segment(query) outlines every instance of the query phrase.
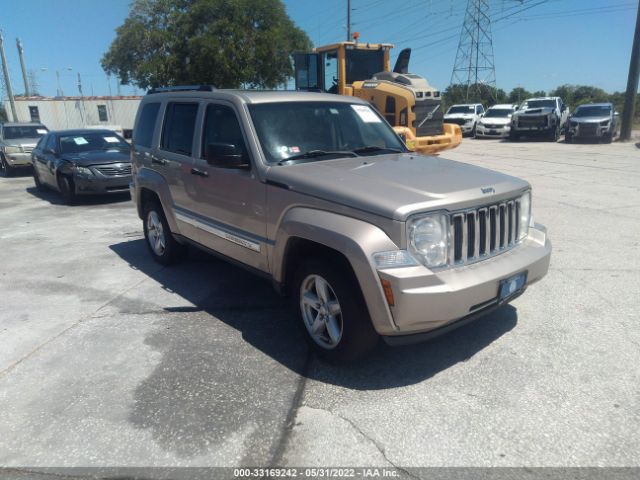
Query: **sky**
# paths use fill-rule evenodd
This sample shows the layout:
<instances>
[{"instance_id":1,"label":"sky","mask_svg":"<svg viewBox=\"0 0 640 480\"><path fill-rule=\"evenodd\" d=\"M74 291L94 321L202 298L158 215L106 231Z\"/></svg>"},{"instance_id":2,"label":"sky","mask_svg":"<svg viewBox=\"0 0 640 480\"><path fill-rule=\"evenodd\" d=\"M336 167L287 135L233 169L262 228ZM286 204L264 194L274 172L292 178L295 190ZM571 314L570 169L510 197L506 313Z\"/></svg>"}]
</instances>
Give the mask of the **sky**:
<instances>
[{"instance_id":1,"label":"sky","mask_svg":"<svg viewBox=\"0 0 640 480\"><path fill-rule=\"evenodd\" d=\"M638 0L485 0L489 5L497 86L507 91L520 85L531 91L552 89L561 84L583 84L597 86L609 92L625 90L638 4ZM100 60L115 36L115 29L122 24L128 13L130 0L0 0L0 21L14 94L22 93L24 89L15 41L18 36L23 43L27 70L34 72L41 94L53 96L60 87L65 95L78 95L78 73L85 95L117 95L118 86L115 78L108 79L100 65ZM392 62L402 48L412 47L410 71L423 76L435 87L444 90L450 82L465 12L467 0L352 0L352 31L360 32L360 42L393 43ZM347 0L284 0L288 13L297 26L305 30L316 47L346 39ZM132 86L120 86L120 94L127 95L143 93ZM56 71L61 75L58 86Z\"/></svg>"}]
</instances>

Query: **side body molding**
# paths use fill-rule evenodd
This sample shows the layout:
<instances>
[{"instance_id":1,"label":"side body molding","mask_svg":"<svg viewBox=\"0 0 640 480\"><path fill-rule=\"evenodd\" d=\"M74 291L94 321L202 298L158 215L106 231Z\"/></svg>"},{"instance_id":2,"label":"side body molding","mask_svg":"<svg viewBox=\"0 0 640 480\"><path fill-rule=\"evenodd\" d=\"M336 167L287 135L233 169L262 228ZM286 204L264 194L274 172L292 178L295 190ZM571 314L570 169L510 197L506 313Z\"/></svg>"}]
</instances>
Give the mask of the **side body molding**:
<instances>
[{"instance_id":1,"label":"side body molding","mask_svg":"<svg viewBox=\"0 0 640 480\"><path fill-rule=\"evenodd\" d=\"M291 238L300 238L318 243L342 253L349 261L359 283L375 329L381 334L390 333L397 330L383 292L378 275L371 256L377 252L399 249L397 245L380 228L364 221L327 211L301 207L295 207L286 212L277 231L275 245L271 248L270 261L273 279L279 283L284 281L287 252L287 246Z\"/></svg>"}]
</instances>

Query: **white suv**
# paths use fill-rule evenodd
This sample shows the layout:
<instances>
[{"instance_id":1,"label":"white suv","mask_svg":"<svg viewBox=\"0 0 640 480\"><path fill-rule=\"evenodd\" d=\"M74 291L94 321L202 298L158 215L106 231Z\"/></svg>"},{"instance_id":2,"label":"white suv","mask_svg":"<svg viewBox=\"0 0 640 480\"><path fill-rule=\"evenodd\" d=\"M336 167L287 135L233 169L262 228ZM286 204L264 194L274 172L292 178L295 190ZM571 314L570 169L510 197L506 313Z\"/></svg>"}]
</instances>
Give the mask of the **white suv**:
<instances>
[{"instance_id":1,"label":"white suv","mask_svg":"<svg viewBox=\"0 0 640 480\"><path fill-rule=\"evenodd\" d=\"M450 107L444 116L444 123L454 123L459 125L463 134L475 135L477 123L485 112L483 105L478 103L479 104L457 104Z\"/></svg>"},{"instance_id":2,"label":"white suv","mask_svg":"<svg viewBox=\"0 0 640 480\"><path fill-rule=\"evenodd\" d=\"M511 120L513 113L517 110L518 106L513 104L496 104L489 108L482 117L477 124L475 134L476 138L481 138L485 137L494 138L503 138L509 136Z\"/></svg>"}]
</instances>

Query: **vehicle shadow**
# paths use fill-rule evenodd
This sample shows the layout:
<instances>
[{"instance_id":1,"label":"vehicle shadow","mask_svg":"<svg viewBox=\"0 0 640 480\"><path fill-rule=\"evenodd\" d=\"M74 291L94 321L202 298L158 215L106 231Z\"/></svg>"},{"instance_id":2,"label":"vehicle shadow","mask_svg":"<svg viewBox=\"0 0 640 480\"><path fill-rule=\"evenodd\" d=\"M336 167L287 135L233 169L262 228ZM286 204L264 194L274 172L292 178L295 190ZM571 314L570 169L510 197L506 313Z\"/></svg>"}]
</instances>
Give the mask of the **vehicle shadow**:
<instances>
[{"instance_id":1,"label":"vehicle shadow","mask_svg":"<svg viewBox=\"0 0 640 480\"><path fill-rule=\"evenodd\" d=\"M268 281L220 259L192 249L186 262L167 268L161 268L151 259L143 238L114 244L109 247L133 268L144 273L160 284L163 289L174 293L187 300L193 307L164 307L164 312L188 315L195 312L205 312L240 332L243 340L296 373L323 382L361 390L373 390L393 388L418 383L456 364L467 360L515 327L517 323L517 310L508 304L487 316L429 342L400 347L389 347L381 341L376 350L361 362L346 366L335 366L316 359L311 362L305 361L310 351L302 345L305 339L298 327L297 317L287 300L276 293ZM201 338L193 338L190 345L184 345L185 339L180 340L180 350L192 354L208 343ZM163 342L171 341L169 336Z\"/></svg>"},{"instance_id":2,"label":"vehicle shadow","mask_svg":"<svg viewBox=\"0 0 640 480\"><path fill-rule=\"evenodd\" d=\"M126 201L130 201L130 195L127 191L122 193L106 195L85 195L77 196L75 202L69 207L77 207L107 204L118 203ZM39 190L34 186L26 188L26 192L37 198L48 202L52 205L66 205L60 193L47 188L42 190Z\"/></svg>"}]
</instances>

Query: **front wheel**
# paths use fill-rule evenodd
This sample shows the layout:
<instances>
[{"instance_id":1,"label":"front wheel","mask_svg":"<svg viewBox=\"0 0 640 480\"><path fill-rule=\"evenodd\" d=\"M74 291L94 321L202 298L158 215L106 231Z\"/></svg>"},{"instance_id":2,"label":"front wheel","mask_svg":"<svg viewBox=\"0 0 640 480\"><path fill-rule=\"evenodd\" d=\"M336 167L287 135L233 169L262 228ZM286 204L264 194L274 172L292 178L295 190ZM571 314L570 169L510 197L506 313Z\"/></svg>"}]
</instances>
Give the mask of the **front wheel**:
<instances>
[{"instance_id":1,"label":"front wheel","mask_svg":"<svg viewBox=\"0 0 640 480\"><path fill-rule=\"evenodd\" d=\"M565 132L565 143L571 143L573 142L573 138L572 134L567 132L566 134Z\"/></svg>"},{"instance_id":2,"label":"front wheel","mask_svg":"<svg viewBox=\"0 0 640 480\"><path fill-rule=\"evenodd\" d=\"M333 257L321 259L310 259L304 262L295 273L293 285L293 297L298 307L305 336L312 349L322 358L333 363L347 363L361 358L375 346L379 338L373 326L358 283L352 270Z\"/></svg>"},{"instance_id":3,"label":"front wheel","mask_svg":"<svg viewBox=\"0 0 640 480\"><path fill-rule=\"evenodd\" d=\"M58 187L60 192L61 193L65 203L68 205L72 205L75 203L76 199L75 185L72 178L67 175L59 174L57 178Z\"/></svg>"},{"instance_id":4,"label":"front wheel","mask_svg":"<svg viewBox=\"0 0 640 480\"><path fill-rule=\"evenodd\" d=\"M613 139L613 133L608 133L603 136L603 142L607 144L608 144L612 143Z\"/></svg>"},{"instance_id":5,"label":"front wheel","mask_svg":"<svg viewBox=\"0 0 640 480\"><path fill-rule=\"evenodd\" d=\"M5 156L0 156L0 176L6 178L11 177L12 175L12 168L8 163L4 157Z\"/></svg>"},{"instance_id":6,"label":"front wheel","mask_svg":"<svg viewBox=\"0 0 640 480\"><path fill-rule=\"evenodd\" d=\"M44 186L41 181L36 167L34 165L33 167L33 175L35 186L38 191L42 191L44 190Z\"/></svg>"},{"instance_id":7,"label":"front wheel","mask_svg":"<svg viewBox=\"0 0 640 480\"><path fill-rule=\"evenodd\" d=\"M552 142L557 142L559 138L560 134L560 128L557 126L551 130L549 137L549 140Z\"/></svg>"},{"instance_id":8,"label":"front wheel","mask_svg":"<svg viewBox=\"0 0 640 480\"><path fill-rule=\"evenodd\" d=\"M162 208L158 202L152 201L144 205L144 219L143 228L147 246L154 260L163 265L170 265L182 259L186 250L184 246L176 241L172 234Z\"/></svg>"}]
</instances>

